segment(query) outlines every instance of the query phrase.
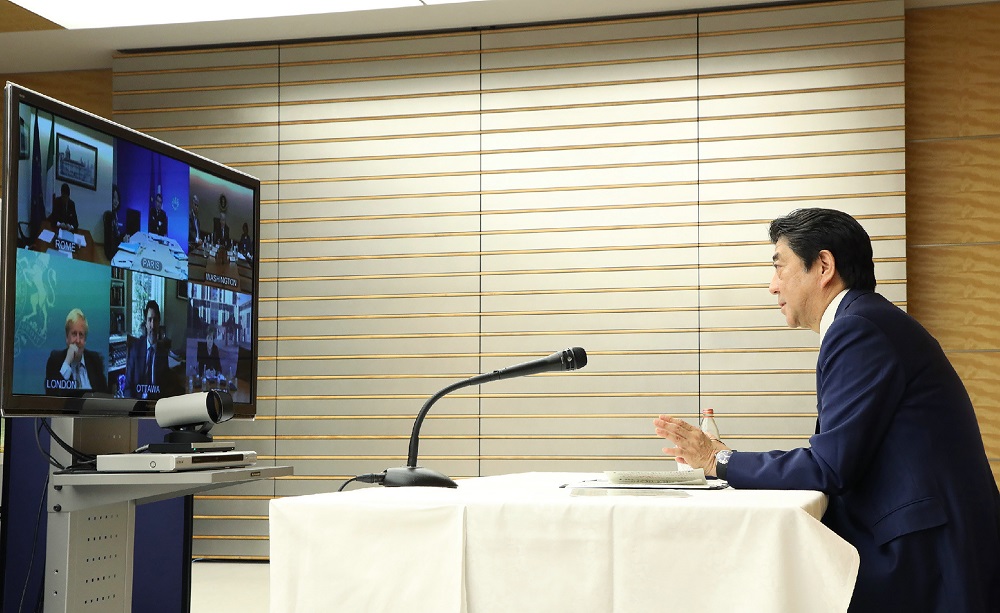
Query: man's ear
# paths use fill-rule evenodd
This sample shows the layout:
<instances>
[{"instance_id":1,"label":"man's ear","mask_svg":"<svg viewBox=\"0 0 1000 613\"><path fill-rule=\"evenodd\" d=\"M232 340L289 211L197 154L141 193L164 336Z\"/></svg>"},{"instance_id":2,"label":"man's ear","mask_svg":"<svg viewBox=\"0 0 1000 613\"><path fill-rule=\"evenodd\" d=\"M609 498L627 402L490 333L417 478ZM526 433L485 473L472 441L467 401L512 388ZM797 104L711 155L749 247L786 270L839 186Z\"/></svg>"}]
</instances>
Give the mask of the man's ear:
<instances>
[{"instance_id":1,"label":"man's ear","mask_svg":"<svg viewBox=\"0 0 1000 613\"><path fill-rule=\"evenodd\" d=\"M821 250L817 257L816 264L820 267L819 271L822 282L825 285L833 281L837 276L836 264L835 259L831 251L827 250Z\"/></svg>"}]
</instances>

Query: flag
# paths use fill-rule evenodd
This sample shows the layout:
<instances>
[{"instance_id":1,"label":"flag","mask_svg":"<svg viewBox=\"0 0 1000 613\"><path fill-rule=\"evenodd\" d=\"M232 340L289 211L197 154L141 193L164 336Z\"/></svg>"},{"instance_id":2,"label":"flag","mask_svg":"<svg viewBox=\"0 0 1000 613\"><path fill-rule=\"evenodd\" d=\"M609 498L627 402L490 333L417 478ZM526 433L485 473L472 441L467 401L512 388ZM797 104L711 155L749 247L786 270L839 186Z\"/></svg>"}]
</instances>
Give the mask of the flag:
<instances>
[{"instance_id":1,"label":"flag","mask_svg":"<svg viewBox=\"0 0 1000 613\"><path fill-rule=\"evenodd\" d=\"M55 161L55 138L54 125L55 123L53 115L50 122L50 133L48 142L47 153L46 172L50 171L54 165Z\"/></svg>"},{"instance_id":2,"label":"flag","mask_svg":"<svg viewBox=\"0 0 1000 613\"><path fill-rule=\"evenodd\" d=\"M29 232L32 240L39 235L42 223L46 216L45 212L42 173L41 148L39 131L38 116L36 111L33 131L32 144L32 155L30 205Z\"/></svg>"},{"instance_id":3,"label":"flag","mask_svg":"<svg viewBox=\"0 0 1000 613\"><path fill-rule=\"evenodd\" d=\"M147 222L147 231L151 231L151 227L153 218L153 213L155 205L156 182L155 171L155 160L156 154L151 152L150 157L149 196Z\"/></svg>"},{"instance_id":4,"label":"flag","mask_svg":"<svg viewBox=\"0 0 1000 613\"><path fill-rule=\"evenodd\" d=\"M48 192L55 196L55 174L54 169L56 162L56 154L55 121L55 117L51 115L50 130L47 151L46 165L45 169L46 183L48 187Z\"/></svg>"},{"instance_id":5,"label":"flag","mask_svg":"<svg viewBox=\"0 0 1000 613\"><path fill-rule=\"evenodd\" d=\"M147 231L153 232L153 224L156 195L162 191L160 160L159 155L155 153L151 153L149 196L149 205L147 221Z\"/></svg>"}]
</instances>

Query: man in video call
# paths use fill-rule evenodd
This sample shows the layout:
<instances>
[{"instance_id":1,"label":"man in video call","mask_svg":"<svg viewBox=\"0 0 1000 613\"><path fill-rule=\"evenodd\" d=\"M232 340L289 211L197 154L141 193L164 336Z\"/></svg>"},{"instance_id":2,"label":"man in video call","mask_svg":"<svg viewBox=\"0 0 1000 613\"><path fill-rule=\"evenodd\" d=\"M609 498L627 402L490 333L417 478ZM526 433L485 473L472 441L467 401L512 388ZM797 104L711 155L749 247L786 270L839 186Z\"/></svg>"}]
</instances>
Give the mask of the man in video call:
<instances>
[{"instance_id":1,"label":"man in video call","mask_svg":"<svg viewBox=\"0 0 1000 613\"><path fill-rule=\"evenodd\" d=\"M154 198L154 208L150 211L149 230L150 234L156 234L162 236L166 236L167 232L167 216L165 211L163 211L163 198L159 187Z\"/></svg>"},{"instance_id":2,"label":"man in video call","mask_svg":"<svg viewBox=\"0 0 1000 613\"><path fill-rule=\"evenodd\" d=\"M213 243L219 246L228 249L231 244L231 239L230 230L226 218L226 212L221 210L218 220L218 224L214 229Z\"/></svg>"},{"instance_id":3,"label":"man in video call","mask_svg":"<svg viewBox=\"0 0 1000 613\"><path fill-rule=\"evenodd\" d=\"M70 186L64 182L61 186L61 193L59 197L53 197L53 204L52 211L49 218L50 223L61 228L76 230L79 225L75 203L70 197Z\"/></svg>"},{"instance_id":4,"label":"man in video call","mask_svg":"<svg viewBox=\"0 0 1000 613\"><path fill-rule=\"evenodd\" d=\"M214 324L210 324L207 328L206 335L204 343L199 343L197 357L198 361L199 371L202 376L214 377L222 371L221 361L219 348L215 341L218 333L218 329Z\"/></svg>"},{"instance_id":5,"label":"man in video call","mask_svg":"<svg viewBox=\"0 0 1000 613\"><path fill-rule=\"evenodd\" d=\"M165 394L169 384L169 372L168 355L170 347L169 340L161 338L160 309L156 301L151 300L146 303L144 314L144 336L135 340L131 345L127 358L127 392L135 398L154 398Z\"/></svg>"},{"instance_id":6,"label":"man in video call","mask_svg":"<svg viewBox=\"0 0 1000 613\"><path fill-rule=\"evenodd\" d=\"M197 195L192 195L189 213L189 236L188 240L189 244L196 244L200 242L201 236L200 221L198 216L199 208L199 199Z\"/></svg>"},{"instance_id":7,"label":"man in video call","mask_svg":"<svg viewBox=\"0 0 1000 613\"><path fill-rule=\"evenodd\" d=\"M250 235L248 223L242 223L242 232L237 245L238 251L248 258L252 258L253 253L253 240Z\"/></svg>"},{"instance_id":8,"label":"man in video call","mask_svg":"<svg viewBox=\"0 0 1000 613\"><path fill-rule=\"evenodd\" d=\"M46 394L64 395L88 391L107 393L108 389L103 360L98 352L85 349L89 328L87 320L80 308L74 308L67 315L65 325L66 348L52 351L47 361L45 382Z\"/></svg>"}]
</instances>

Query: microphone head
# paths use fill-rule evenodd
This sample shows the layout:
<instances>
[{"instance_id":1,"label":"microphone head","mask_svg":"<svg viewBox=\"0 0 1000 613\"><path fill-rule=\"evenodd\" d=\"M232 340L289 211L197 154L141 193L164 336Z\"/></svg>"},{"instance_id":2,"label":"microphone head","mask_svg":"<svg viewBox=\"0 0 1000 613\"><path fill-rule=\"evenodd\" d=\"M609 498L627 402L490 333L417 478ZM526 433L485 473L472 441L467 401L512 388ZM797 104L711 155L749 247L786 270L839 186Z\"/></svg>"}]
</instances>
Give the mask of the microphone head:
<instances>
[{"instance_id":1,"label":"microphone head","mask_svg":"<svg viewBox=\"0 0 1000 613\"><path fill-rule=\"evenodd\" d=\"M584 368L587 364L587 356L585 350L581 347L573 347L562 351L562 362L564 370L574 370Z\"/></svg>"}]
</instances>

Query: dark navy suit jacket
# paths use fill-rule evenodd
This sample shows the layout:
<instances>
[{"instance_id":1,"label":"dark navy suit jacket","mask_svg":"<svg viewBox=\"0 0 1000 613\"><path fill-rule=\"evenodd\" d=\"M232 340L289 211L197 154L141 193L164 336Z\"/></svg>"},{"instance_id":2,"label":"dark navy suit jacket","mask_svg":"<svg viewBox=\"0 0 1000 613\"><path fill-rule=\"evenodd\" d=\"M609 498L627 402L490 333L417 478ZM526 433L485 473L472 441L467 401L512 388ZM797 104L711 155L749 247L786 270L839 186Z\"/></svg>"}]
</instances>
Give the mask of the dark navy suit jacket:
<instances>
[{"instance_id":1,"label":"dark navy suit jacket","mask_svg":"<svg viewBox=\"0 0 1000 613\"><path fill-rule=\"evenodd\" d=\"M88 391L103 393L108 393L107 375L104 369L103 361L99 353L91 350L84 350L84 362L86 366L87 374L92 390L67 390L54 386L50 386L49 382L59 382L64 380L60 370L68 352L68 349L56 350L51 352L46 364L46 394L71 395L81 395Z\"/></svg>"},{"instance_id":2,"label":"dark navy suit jacket","mask_svg":"<svg viewBox=\"0 0 1000 613\"><path fill-rule=\"evenodd\" d=\"M155 349L153 369L155 385L149 386L145 380L148 369L147 356L147 343L146 336L133 339L128 351L126 368L127 384L126 391L132 398L155 398L171 394L168 357L170 346L168 342L164 341L158 342Z\"/></svg>"},{"instance_id":3,"label":"dark navy suit jacket","mask_svg":"<svg viewBox=\"0 0 1000 613\"><path fill-rule=\"evenodd\" d=\"M995 613L1000 611L1000 496L986 456L972 404L961 381L935 339L911 317L875 292L851 290L840 304L835 319L822 340L817 367L818 422L809 448L780 452L735 452L725 477L736 488L813 489L830 495L823 522L860 551L860 569L850 609L853 613L929 612L948 613Z\"/></svg>"}]
</instances>

